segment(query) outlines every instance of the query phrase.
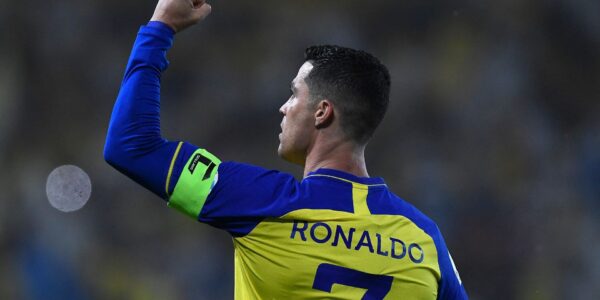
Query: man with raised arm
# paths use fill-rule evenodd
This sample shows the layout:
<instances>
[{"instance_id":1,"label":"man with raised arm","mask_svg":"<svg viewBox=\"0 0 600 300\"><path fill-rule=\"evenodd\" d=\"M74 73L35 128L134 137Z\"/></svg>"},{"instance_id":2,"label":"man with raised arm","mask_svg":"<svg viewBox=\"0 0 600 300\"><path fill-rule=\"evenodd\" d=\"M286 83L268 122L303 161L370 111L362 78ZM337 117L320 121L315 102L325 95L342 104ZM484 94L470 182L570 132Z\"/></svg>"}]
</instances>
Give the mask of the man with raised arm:
<instances>
[{"instance_id":1,"label":"man with raised arm","mask_svg":"<svg viewBox=\"0 0 600 300\"><path fill-rule=\"evenodd\" d=\"M365 146L387 110L390 85L389 71L373 56L365 52L337 46L313 46L306 50L304 63L291 83L291 96L279 109L283 116L278 153L283 159L304 167L304 178L298 182L292 175L236 162L223 162L206 150L186 142L168 141L160 136L160 75L168 66L166 55L175 34L204 19L211 12L211 5L199 0L160 0L150 22L139 30L112 115L107 136L104 155L109 164L167 201L168 205L197 220L227 231L232 235L235 249L235 299L466 299L466 294L441 234L435 223L410 204L392 193L382 179L369 177L364 158Z\"/></svg>"}]
</instances>

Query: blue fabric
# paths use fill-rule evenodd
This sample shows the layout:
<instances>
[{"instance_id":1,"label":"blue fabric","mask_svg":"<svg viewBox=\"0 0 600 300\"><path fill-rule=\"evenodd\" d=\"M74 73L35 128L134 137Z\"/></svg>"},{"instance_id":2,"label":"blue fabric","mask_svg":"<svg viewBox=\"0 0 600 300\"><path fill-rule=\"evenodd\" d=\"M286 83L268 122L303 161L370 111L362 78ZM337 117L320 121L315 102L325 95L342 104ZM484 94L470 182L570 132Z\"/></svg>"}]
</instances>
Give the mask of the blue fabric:
<instances>
[{"instance_id":1,"label":"blue fabric","mask_svg":"<svg viewBox=\"0 0 600 300\"><path fill-rule=\"evenodd\" d=\"M371 213L375 215L401 215L407 218L433 238L438 254L438 262L440 267L441 277L438 295L438 299L467 299L466 291L456 276L450 259L448 250L440 230L434 222L424 214L412 205L390 192L387 188L382 189L377 186L369 187L369 191L367 201ZM389 201L389 199L396 199L396 201Z\"/></svg>"},{"instance_id":2,"label":"blue fabric","mask_svg":"<svg viewBox=\"0 0 600 300\"><path fill-rule=\"evenodd\" d=\"M327 169L319 169L300 182L289 174L234 162L223 162L218 169L218 179L199 215L198 220L227 231L234 236L242 236L250 233L255 226L266 218L277 217L299 209L329 209L338 211L353 212L351 181L369 185L367 204L372 214L392 214L405 216L431 236L436 246L442 276L439 291L439 299L465 299L466 295L454 273L446 245L435 223L412 206L389 191L381 178L361 178L339 171ZM111 118L104 151L105 160L126 175L164 199L169 198L165 188L166 179L173 156L178 143L165 140L160 134L160 75L168 66L166 53L173 43L174 31L163 23L151 22L146 26L142 26L135 41L122 84ZM189 157L198 147L188 143L184 143L176 159L168 190L172 191ZM328 195L319 197L314 195Z\"/></svg>"},{"instance_id":3,"label":"blue fabric","mask_svg":"<svg viewBox=\"0 0 600 300\"><path fill-rule=\"evenodd\" d=\"M175 33L175 31L170 27L164 23L163 23L159 21L151 21L147 23L146 27L158 29L157 30L165 31L165 33L168 33L172 37Z\"/></svg>"},{"instance_id":4,"label":"blue fabric","mask_svg":"<svg viewBox=\"0 0 600 300\"><path fill-rule=\"evenodd\" d=\"M309 177L312 175L325 175L337 177L341 178L362 184L368 185L385 184L385 181L380 177L360 177L341 171L333 169L322 168L316 171L311 172L306 176Z\"/></svg>"},{"instance_id":5,"label":"blue fabric","mask_svg":"<svg viewBox=\"0 0 600 300\"><path fill-rule=\"evenodd\" d=\"M349 212L353 212L352 193L352 184L346 180L370 185L366 202L372 215L401 215L407 218L433 238L437 250L441 276L438 299L467 299L466 293L454 272L447 247L440 231L434 222L412 205L392 193L381 178L358 177L338 170L321 169L311 173L299 183L292 175L236 162L224 162L219 166L217 183L209 195L198 219L203 222L227 231L235 237L240 237L250 233L264 218L275 218L300 209L326 209ZM341 178L341 180L329 176Z\"/></svg>"},{"instance_id":6,"label":"blue fabric","mask_svg":"<svg viewBox=\"0 0 600 300\"><path fill-rule=\"evenodd\" d=\"M160 22L151 22L146 26L141 26L128 62L120 91L113 109L106 140L104 152L104 157L107 162L126 175L164 199L168 197L165 190L166 179L171 160L178 143L169 141L161 137L160 128L160 83L161 73L167 68L169 63L166 57L167 50L172 46L174 33L172 29ZM172 190L188 157L198 147L185 143L177 160L169 189Z\"/></svg>"},{"instance_id":7,"label":"blue fabric","mask_svg":"<svg viewBox=\"0 0 600 300\"><path fill-rule=\"evenodd\" d=\"M324 180L320 177L307 178L300 183L290 174L241 163L233 162L222 162L218 169L218 181L209 195L199 216L198 220L224 230L237 237L246 235L265 218L278 217L295 210L302 209L331 209L339 211L353 212L351 182ZM328 174L332 170L321 169L311 174ZM322 198L313 195L328 195L326 201ZM341 192L339 186L345 186Z\"/></svg>"},{"instance_id":8,"label":"blue fabric","mask_svg":"<svg viewBox=\"0 0 600 300\"><path fill-rule=\"evenodd\" d=\"M218 181L209 195L200 213L198 220L224 230L235 236L242 236L248 233L262 220L267 217L279 216L285 211L289 204L302 201L298 183L293 176L280 172L240 163L230 162L224 162L219 165L218 172Z\"/></svg>"}]
</instances>

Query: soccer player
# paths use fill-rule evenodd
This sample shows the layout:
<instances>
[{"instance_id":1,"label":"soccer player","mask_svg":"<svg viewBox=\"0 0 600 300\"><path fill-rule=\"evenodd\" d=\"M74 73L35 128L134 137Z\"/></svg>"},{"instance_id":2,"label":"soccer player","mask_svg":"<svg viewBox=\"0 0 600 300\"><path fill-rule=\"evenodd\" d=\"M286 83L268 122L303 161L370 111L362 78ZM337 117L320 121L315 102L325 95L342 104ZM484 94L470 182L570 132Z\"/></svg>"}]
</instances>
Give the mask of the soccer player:
<instances>
[{"instance_id":1,"label":"soccer player","mask_svg":"<svg viewBox=\"0 0 600 300\"><path fill-rule=\"evenodd\" d=\"M185 142L167 141L160 136L160 75L167 67L166 52L171 47L174 34L204 19L212 7L201 0L160 0L151 21L140 29L131 54L109 126L104 155L112 166L166 200L168 205L197 220L227 231L232 235L235 249L235 299L466 299L466 294L441 234L436 224L411 205L391 192L381 178L368 177L364 156L365 146L384 115L388 104L390 80L387 68L369 53L336 46L317 46L306 49L306 60L291 83L292 96L279 108L283 116L278 154L284 159L304 167L304 177L300 182L288 174L236 162L223 162L206 150Z\"/></svg>"}]
</instances>

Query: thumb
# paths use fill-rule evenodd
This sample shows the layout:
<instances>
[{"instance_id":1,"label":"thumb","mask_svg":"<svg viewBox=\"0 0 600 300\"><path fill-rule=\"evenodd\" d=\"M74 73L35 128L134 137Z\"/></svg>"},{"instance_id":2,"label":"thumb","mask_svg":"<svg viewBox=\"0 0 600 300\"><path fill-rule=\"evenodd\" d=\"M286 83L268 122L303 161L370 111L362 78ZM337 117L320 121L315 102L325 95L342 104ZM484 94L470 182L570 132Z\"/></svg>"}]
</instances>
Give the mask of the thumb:
<instances>
[{"instance_id":1,"label":"thumb","mask_svg":"<svg viewBox=\"0 0 600 300\"><path fill-rule=\"evenodd\" d=\"M207 3L203 3L200 7L194 8L192 13L193 17L194 20L199 21L203 20L205 18L210 14L212 9L211 5Z\"/></svg>"}]
</instances>

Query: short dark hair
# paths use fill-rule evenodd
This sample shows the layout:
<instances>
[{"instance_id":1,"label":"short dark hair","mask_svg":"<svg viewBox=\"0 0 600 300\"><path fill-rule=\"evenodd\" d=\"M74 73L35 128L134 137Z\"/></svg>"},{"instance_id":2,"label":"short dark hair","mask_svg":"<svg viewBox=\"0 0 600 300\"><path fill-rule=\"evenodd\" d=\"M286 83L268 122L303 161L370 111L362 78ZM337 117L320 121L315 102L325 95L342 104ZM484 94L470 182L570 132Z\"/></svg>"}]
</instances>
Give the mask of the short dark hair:
<instances>
[{"instance_id":1,"label":"short dark hair","mask_svg":"<svg viewBox=\"0 0 600 300\"><path fill-rule=\"evenodd\" d=\"M309 88L311 101L318 101L324 99L328 99L336 105L341 113L340 120L344 132L357 143L366 144L385 115L389 101L390 77L388 69L375 57L367 52L333 45L310 46L305 51L305 60L312 63L313 68L305 80Z\"/></svg>"}]
</instances>

